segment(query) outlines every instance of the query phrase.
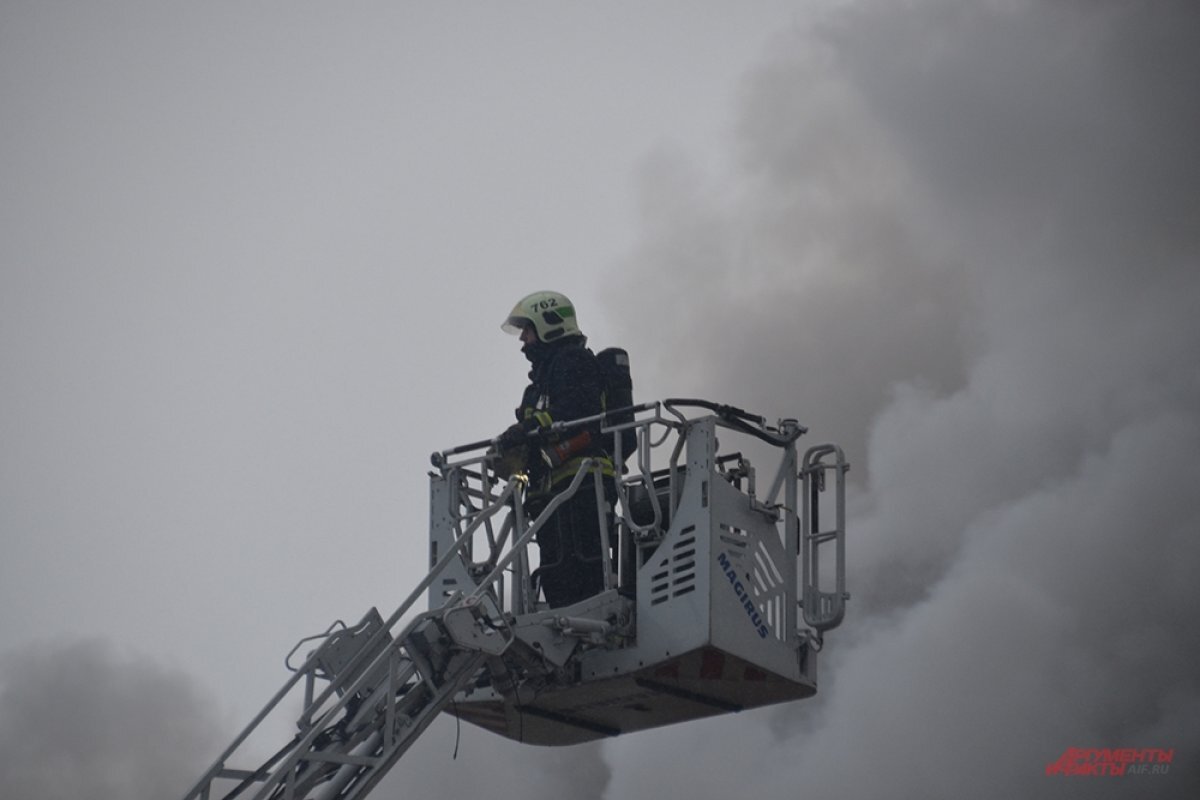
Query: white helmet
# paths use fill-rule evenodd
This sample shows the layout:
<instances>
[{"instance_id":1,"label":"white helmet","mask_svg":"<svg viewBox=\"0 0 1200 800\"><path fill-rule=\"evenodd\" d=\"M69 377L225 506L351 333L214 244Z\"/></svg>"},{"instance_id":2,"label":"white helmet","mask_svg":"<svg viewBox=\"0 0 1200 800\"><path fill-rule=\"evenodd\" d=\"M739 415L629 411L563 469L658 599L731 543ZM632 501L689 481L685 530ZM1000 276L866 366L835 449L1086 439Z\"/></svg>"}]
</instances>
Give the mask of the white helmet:
<instances>
[{"instance_id":1,"label":"white helmet","mask_svg":"<svg viewBox=\"0 0 1200 800\"><path fill-rule=\"evenodd\" d=\"M549 343L568 336L583 336L578 326L574 307L570 300L562 294L550 291L541 291L530 294L518 301L501 327L507 333L519 335L526 326L532 326L539 340L544 343Z\"/></svg>"}]
</instances>

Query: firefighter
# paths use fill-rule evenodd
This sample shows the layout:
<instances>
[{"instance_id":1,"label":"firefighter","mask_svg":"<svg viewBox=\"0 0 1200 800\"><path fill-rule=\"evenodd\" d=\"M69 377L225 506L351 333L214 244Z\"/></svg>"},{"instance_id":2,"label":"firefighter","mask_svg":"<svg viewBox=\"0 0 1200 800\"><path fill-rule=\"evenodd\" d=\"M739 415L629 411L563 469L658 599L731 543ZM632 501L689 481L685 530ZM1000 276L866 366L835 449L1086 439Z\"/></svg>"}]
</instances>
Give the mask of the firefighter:
<instances>
[{"instance_id":1,"label":"firefighter","mask_svg":"<svg viewBox=\"0 0 1200 800\"><path fill-rule=\"evenodd\" d=\"M592 460L594 470L603 477L604 505L598 505L593 477L585 477L575 493L563 502L536 535L541 563L534 576L551 608L569 605L596 594L606 588L601 544L608 539L614 491L612 462L602 443L599 421L555 435L529 436L558 422L599 415L603 408L604 385L599 365L579 327L573 303L562 294L542 290L519 300L501 328L521 339L522 351L531 365L528 384L516 412L517 422L500 436L501 451L519 451L529 482L523 506L532 520L573 480L587 458Z\"/></svg>"}]
</instances>

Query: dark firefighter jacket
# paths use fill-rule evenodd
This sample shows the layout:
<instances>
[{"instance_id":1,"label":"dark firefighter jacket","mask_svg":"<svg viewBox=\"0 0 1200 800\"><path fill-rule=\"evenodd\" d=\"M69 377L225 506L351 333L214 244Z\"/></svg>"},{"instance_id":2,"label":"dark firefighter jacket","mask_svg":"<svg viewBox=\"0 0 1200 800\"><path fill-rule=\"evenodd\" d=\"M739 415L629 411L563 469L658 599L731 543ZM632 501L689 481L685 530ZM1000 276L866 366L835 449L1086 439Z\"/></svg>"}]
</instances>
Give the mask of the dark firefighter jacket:
<instances>
[{"instance_id":1,"label":"dark firefighter jacket","mask_svg":"<svg viewBox=\"0 0 1200 800\"><path fill-rule=\"evenodd\" d=\"M526 430L545 428L556 422L573 420L600 414L603 409L604 388L599 365L582 337L573 336L550 344L539 344L526 352L532 364L529 375L530 383L524 391L521 404L516 410L518 424ZM544 492L575 475L584 458L599 458L602 472L607 475L613 475L613 465L601 444L600 425L597 421L585 428L571 430L561 434L546 445L575 443L559 451L566 456L558 466L550 467L543 459L530 458L531 488L535 493ZM585 431L590 435L581 440L578 435Z\"/></svg>"}]
</instances>

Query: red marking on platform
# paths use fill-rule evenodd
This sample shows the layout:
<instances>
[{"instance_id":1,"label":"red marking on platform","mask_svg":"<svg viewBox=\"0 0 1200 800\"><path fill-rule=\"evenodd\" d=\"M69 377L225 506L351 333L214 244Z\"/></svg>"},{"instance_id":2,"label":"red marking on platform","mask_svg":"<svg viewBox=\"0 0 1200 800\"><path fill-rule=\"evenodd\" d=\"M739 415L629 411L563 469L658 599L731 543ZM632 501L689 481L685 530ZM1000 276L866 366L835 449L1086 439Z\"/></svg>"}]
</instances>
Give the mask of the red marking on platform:
<instances>
[{"instance_id":1,"label":"red marking on platform","mask_svg":"<svg viewBox=\"0 0 1200 800\"><path fill-rule=\"evenodd\" d=\"M705 649L702 654L700 670L700 679L713 680L721 679L723 675L725 664L725 657L723 653L712 649Z\"/></svg>"},{"instance_id":2,"label":"red marking on platform","mask_svg":"<svg viewBox=\"0 0 1200 800\"><path fill-rule=\"evenodd\" d=\"M678 661L656 668L653 675L658 678L673 678L677 679L680 677L679 662Z\"/></svg>"}]
</instances>

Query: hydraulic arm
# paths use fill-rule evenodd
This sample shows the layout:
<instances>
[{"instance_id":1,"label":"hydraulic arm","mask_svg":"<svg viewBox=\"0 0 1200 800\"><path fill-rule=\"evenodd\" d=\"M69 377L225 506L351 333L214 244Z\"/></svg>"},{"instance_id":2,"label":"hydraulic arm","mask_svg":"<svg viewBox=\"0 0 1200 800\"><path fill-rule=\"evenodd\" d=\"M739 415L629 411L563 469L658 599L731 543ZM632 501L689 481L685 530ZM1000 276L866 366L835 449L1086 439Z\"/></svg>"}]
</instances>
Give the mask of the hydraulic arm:
<instances>
[{"instance_id":1,"label":"hydraulic arm","mask_svg":"<svg viewBox=\"0 0 1200 800\"><path fill-rule=\"evenodd\" d=\"M825 633L841 624L845 609L845 474L849 468L836 445L811 446L801 457L795 442L806 430L790 418L773 425L738 408L695 400L670 400L622 409L624 422L602 424L626 470L616 479L613 517L600 468L590 459L534 519L526 519L522 497L526 475L497 469L503 458L487 439L434 454L430 485L430 572L386 620L373 608L355 626L337 622L323 633L300 641L286 660L292 676L185 796L183 800L361 800L444 710L502 736L533 744L564 745L810 696L816 692L816 663ZM572 605L551 608L539 597L534 538L567 499L579 491L596 492L604 590ZM280 720L296 732L286 744L267 758L255 748L262 735L278 731ZM548 435L565 437L592 419L556 424ZM709 413L689 418L680 408L699 407ZM309 649L300 665L290 663L303 648ZM720 451L729 440L745 450Z\"/></svg>"}]
</instances>

